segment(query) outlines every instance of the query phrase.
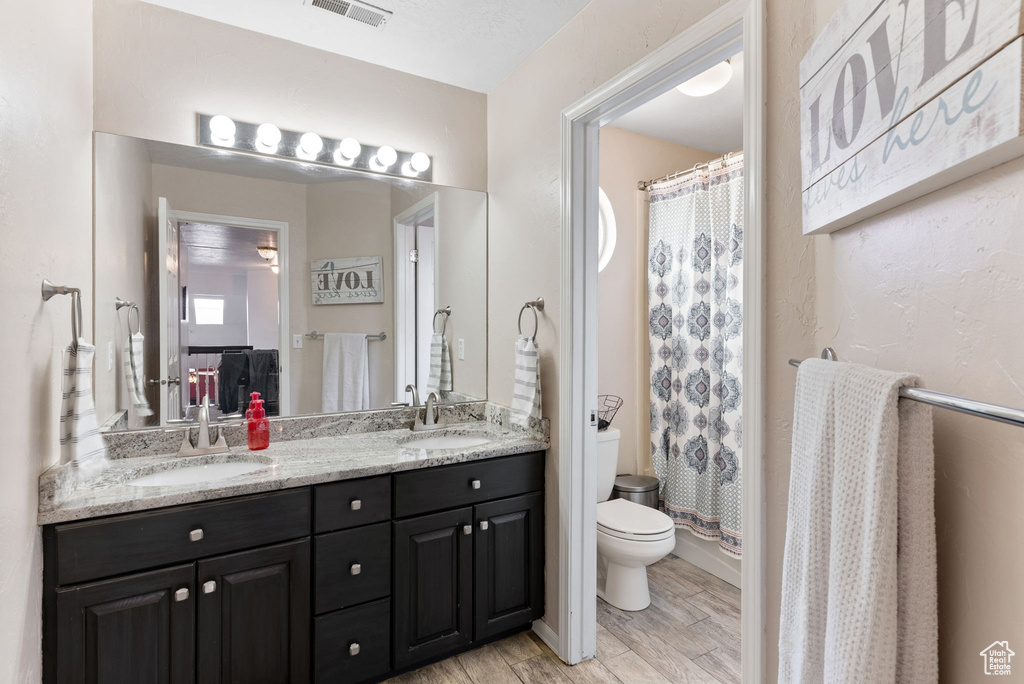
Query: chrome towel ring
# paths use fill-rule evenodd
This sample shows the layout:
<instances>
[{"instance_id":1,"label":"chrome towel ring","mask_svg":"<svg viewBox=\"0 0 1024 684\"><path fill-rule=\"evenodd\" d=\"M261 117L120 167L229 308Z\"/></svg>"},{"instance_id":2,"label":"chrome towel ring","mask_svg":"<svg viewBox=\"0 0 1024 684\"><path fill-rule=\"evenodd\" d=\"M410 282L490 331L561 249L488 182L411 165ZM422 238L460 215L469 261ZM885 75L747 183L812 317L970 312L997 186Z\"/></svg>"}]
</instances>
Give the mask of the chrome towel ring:
<instances>
[{"instance_id":1,"label":"chrome towel ring","mask_svg":"<svg viewBox=\"0 0 1024 684\"><path fill-rule=\"evenodd\" d=\"M127 307L129 308L127 319L129 334L132 335L137 334L141 332L141 317L139 309L136 303L122 299L118 297L115 300L115 305L117 310ZM133 333L131 325L131 317L133 311L136 316L136 329Z\"/></svg>"},{"instance_id":2,"label":"chrome towel ring","mask_svg":"<svg viewBox=\"0 0 1024 684\"><path fill-rule=\"evenodd\" d=\"M544 311L544 301L543 297L539 297L536 299L525 303L519 312L518 325L519 335L523 335L521 319L522 319L522 315L527 309L531 310L534 316L535 328L530 338L534 340L539 328L539 322L538 311Z\"/></svg>"},{"instance_id":3,"label":"chrome towel ring","mask_svg":"<svg viewBox=\"0 0 1024 684\"><path fill-rule=\"evenodd\" d=\"M433 316L432 325L432 329L435 334L439 332L436 329L436 320L439 315L444 315L442 331L441 329L440 334L445 334L448 319L451 314L451 306L449 305L442 309L438 309Z\"/></svg>"}]
</instances>

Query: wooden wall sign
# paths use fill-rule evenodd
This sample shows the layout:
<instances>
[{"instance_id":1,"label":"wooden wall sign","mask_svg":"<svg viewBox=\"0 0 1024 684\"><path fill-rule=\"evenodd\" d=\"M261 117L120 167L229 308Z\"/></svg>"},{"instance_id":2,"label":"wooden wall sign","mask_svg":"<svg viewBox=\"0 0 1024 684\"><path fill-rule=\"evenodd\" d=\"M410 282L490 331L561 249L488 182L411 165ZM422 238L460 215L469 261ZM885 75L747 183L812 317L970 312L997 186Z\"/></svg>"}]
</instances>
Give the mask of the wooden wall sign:
<instances>
[{"instance_id":1,"label":"wooden wall sign","mask_svg":"<svg viewBox=\"0 0 1024 684\"><path fill-rule=\"evenodd\" d=\"M1022 95L1024 17L1020 0L846 0L800 63L803 234L829 233L1024 154Z\"/></svg>"},{"instance_id":2,"label":"wooden wall sign","mask_svg":"<svg viewBox=\"0 0 1024 684\"><path fill-rule=\"evenodd\" d=\"M382 274L382 257L371 257L341 258L311 261L312 285L312 303L316 305L339 304L379 303L384 301Z\"/></svg>"}]
</instances>

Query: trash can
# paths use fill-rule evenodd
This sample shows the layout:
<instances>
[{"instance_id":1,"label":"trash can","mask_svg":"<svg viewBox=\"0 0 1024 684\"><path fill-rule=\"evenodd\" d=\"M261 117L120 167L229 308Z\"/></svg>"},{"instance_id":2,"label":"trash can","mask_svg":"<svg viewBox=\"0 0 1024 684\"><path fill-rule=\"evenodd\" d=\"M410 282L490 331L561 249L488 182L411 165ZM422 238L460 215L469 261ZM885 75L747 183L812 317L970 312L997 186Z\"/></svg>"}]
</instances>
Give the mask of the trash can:
<instances>
[{"instance_id":1,"label":"trash can","mask_svg":"<svg viewBox=\"0 0 1024 684\"><path fill-rule=\"evenodd\" d=\"M653 508L657 509L659 502L659 481L656 477L637 475L621 475L616 477L613 489L612 498L622 498Z\"/></svg>"}]
</instances>

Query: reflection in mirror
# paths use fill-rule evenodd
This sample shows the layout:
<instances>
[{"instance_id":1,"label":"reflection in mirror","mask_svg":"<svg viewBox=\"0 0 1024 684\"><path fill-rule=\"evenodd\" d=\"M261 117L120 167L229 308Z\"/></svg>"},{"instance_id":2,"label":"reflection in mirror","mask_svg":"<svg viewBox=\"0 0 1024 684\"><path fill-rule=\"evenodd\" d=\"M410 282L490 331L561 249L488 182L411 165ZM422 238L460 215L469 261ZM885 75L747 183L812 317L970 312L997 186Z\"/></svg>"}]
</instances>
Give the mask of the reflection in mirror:
<instances>
[{"instance_id":1,"label":"reflection in mirror","mask_svg":"<svg viewBox=\"0 0 1024 684\"><path fill-rule=\"evenodd\" d=\"M97 415L111 429L169 426L195 420L205 397L209 397L211 418L241 419L253 392L259 392L269 416L370 410L424 399L431 390L448 403L486 399L486 193L400 179L371 176L344 169L97 133L95 137L95 330L98 353L95 384ZM139 363L130 362L128 308L116 309L115 298L137 302L142 324L130 344Z\"/></svg>"}]
</instances>

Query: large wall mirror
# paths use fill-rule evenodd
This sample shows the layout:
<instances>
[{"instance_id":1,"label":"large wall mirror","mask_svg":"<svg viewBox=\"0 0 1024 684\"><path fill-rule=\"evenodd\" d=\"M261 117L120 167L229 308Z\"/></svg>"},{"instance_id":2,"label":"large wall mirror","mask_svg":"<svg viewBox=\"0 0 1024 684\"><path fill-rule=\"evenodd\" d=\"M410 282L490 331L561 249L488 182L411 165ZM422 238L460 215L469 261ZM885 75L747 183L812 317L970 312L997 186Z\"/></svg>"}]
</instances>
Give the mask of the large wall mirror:
<instances>
[{"instance_id":1,"label":"large wall mirror","mask_svg":"<svg viewBox=\"0 0 1024 684\"><path fill-rule=\"evenodd\" d=\"M195 420L207 396L213 419L241 418L251 392L260 391L269 415L280 416L379 409L413 401L412 386L422 401L433 390L445 403L486 399L487 198L485 193L253 155L96 133L94 163L96 401L98 417L110 430L170 426Z\"/></svg>"}]
</instances>

